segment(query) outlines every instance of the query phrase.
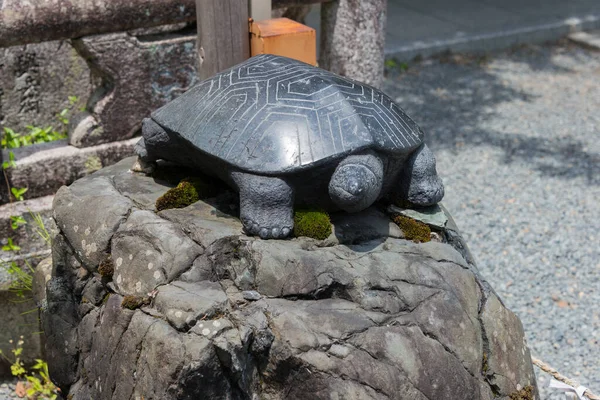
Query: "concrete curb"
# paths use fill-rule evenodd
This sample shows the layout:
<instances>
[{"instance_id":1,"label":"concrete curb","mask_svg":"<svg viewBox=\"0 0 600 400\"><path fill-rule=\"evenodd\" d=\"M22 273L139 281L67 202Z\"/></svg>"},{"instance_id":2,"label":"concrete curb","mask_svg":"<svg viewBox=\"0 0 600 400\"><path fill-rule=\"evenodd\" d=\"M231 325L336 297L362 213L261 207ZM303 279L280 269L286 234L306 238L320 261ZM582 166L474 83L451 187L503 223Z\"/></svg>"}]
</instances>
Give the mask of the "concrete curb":
<instances>
[{"instance_id":1,"label":"concrete curb","mask_svg":"<svg viewBox=\"0 0 600 400\"><path fill-rule=\"evenodd\" d=\"M408 61L418 56L427 57L447 51L456 52L483 52L501 49L524 43L540 43L559 39L577 31L596 29L600 28L600 13L583 17L573 17L557 22L528 26L481 34L468 34L462 37L414 42L408 45L395 45L387 46L385 50L386 57L395 58L401 61Z\"/></svg>"}]
</instances>

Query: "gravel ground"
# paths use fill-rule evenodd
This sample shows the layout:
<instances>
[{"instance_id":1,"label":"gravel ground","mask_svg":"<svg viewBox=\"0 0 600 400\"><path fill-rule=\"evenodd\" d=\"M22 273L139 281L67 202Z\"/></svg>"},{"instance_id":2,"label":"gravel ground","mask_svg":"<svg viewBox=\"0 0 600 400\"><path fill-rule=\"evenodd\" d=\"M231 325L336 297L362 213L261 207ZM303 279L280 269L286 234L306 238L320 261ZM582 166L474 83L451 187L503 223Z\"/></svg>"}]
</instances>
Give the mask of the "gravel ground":
<instances>
[{"instance_id":1,"label":"gravel ground","mask_svg":"<svg viewBox=\"0 0 600 400\"><path fill-rule=\"evenodd\" d=\"M18 399L15 392L15 387L16 381L12 380L3 380L0 384L0 400L9 400Z\"/></svg>"},{"instance_id":2,"label":"gravel ground","mask_svg":"<svg viewBox=\"0 0 600 400\"><path fill-rule=\"evenodd\" d=\"M521 317L533 354L598 394L600 390L600 197L600 52L595 52L562 42L538 47L523 47L484 58L446 57L411 64L405 73L390 71L384 88L423 128L438 160L438 170L446 186L445 204L461 228L481 271L510 308ZM542 399L564 399L564 395L549 392L549 377L536 368Z\"/></svg>"}]
</instances>

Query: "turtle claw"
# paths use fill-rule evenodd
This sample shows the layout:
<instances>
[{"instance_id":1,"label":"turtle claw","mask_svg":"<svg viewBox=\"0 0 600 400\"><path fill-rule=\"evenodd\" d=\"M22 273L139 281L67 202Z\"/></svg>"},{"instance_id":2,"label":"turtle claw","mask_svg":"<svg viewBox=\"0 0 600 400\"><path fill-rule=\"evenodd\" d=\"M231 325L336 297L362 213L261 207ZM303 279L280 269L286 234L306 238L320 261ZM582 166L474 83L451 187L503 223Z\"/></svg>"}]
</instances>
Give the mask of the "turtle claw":
<instances>
[{"instance_id":1,"label":"turtle claw","mask_svg":"<svg viewBox=\"0 0 600 400\"><path fill-rule=\"evenodd\" d=\"M259 232L259 236L263 239L267 239L270 238L270 234L268 229L266 228L261 228Z\"/></svg>"},{"instance_id":2,"label":"turtle claw","mask_svg":"<svg viewBox=\"0 0 600 400\"><path fill-rule=\"evenodd\" d=\"M292 230L288 227L281 228L277 227L260 227L257 223L249 219L245 219L241 222L243 222L245 232L250 235L258 235L262 239L281 239L285 238L290 235Z\"/></svg>"},{"instance_id":3,"label":"turtle claw","mask_svg":"<svg viewBox=\"0 0 600 400\"><path fill-rule=\"evenodd\" d=\"M146 161L140 157L138 156L131 169L132 172L139 172L144 173L148 175L151 175L154 171L156 167L156 163L148 161Z\"/></svg>"}]
</instances>

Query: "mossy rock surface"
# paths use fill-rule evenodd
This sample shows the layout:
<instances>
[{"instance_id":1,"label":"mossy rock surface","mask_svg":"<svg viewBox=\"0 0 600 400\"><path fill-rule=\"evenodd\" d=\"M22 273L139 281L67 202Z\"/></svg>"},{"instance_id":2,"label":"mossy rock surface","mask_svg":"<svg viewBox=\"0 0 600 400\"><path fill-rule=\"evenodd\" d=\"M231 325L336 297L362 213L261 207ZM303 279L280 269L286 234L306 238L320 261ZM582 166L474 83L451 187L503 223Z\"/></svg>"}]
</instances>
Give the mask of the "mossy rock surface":
<instances>
[{"instance_id":1,"label":"mossy rock surface","mask_svg":"<svg viewBox=\"0 0 600 400\"><path fill-rule=\"evenodd\" d=\"M108 277L109 278L113 276L114 272L114 265L112 259L109 257L100 263L98 269L98 273L104 277Z\"/></svg>"},{"instance_id":2,"label":"mossy rock surface","mask_svg":"<svg viewBox=\"0 0 600 400\"><path fill-rule=\"evenodd\" d=\"M209 180L201 178L185 178L175 187L169 190L163 195L156 200L156 210L159 211L176 208L184 208L200 200L215 196L218 193L219 189L215 183Z\"/></svg>"},{"instance_id":3,"label":"mossy rock surface","mask_svg":"<svg viewBox=\"0 0 600 400\"><path fill-rule=\"evenodd\" d=\"M332 232L331 222L327 212L320 210L296 210L294 216L294 236L299 237L303 236L313 238L319 240L325 240Z\"/></svg>"},{"instance_id":4,"label":"mossy rock surface","mask_svg":"<svg viewBox=\"0 0 600 400\"><path fill-rule=\"evenodd\" d=\"M404 234L406 239L419 243L429 242L431 239L431 229L426 224L408 217L401 215L394 215L392 219L396 224L400 227Z\"/></svg>"},{"instance_id":5,"label":"mossy rock surface","mask_svg":"<svg viewBox=\"0 0 600 400\"><path fill-rule=\"evenodd\" d=\"M533 386L529 385L518 391L511 394L510 395L510 400L535 400L535 390Z\"/></svg>"}]
</instances>

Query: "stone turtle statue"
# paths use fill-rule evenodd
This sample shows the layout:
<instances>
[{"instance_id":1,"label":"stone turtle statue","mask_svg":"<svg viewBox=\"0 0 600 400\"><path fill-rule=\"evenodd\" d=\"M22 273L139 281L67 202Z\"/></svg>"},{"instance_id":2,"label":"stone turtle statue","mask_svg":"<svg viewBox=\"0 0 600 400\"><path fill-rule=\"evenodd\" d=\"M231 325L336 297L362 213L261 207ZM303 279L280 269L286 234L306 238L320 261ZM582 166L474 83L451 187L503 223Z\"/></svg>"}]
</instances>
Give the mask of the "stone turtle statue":
<instances>
[{"instance_id":1,"label":"stone turtle statue","mask_svg":"<svg viewBox=\"0 0 600 400\"><path fill-rule=\"evenodd\" d=\"M156 111L143 121L142 138L136 147L138 158L133 171L146 171L159 159L199 169L224 181L240 193L240 217L246 233L264 238L284 238L292 232L294 206L314 206L329 210L361 211L388 194L422 207L434 204L443 198L443 185L436 172L434 155L423 142L423 132L411 118L385 94L372 87L289 58L271 55L259 55L204 81Z\"/></svg>"}]
</instances>

